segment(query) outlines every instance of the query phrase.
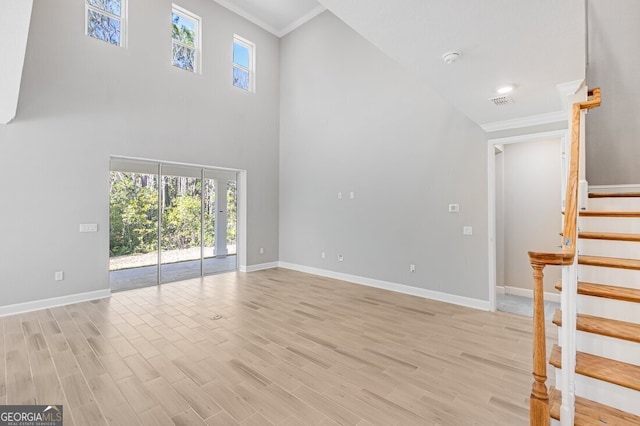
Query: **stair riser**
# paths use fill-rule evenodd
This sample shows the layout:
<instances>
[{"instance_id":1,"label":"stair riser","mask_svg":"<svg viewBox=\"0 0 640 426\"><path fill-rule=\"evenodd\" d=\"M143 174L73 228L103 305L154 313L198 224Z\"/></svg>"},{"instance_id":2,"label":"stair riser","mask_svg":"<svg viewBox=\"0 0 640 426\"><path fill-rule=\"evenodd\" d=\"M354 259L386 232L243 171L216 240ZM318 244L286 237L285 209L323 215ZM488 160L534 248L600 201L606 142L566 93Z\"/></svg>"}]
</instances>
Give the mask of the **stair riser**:
<instances>
[{"instance_id":1,"label":"stair riser","mask_svg":"<svg viewBox=\"0 0 640 426\"><path fill-rule=\"evenodd\" d=\"M579 280L582 281L594 283L600 283L633 288L640 289L640 272L635 270L599 267L586 265L579 265L578 272Z\"/></svg>"},{"instance_id":2,"label":"stair riser","mask_svg":"<svg viewBox=\"0 0 640 426\"><path fill-rule=\"evenodd\" d=\"M640 233L640 218L636 218L622 217L618 218L602 217L581 217L579 223L579 228L581 231L604 232L627 233L633 233L637 234Z\"/></svg>"},{"instance_id":3,"label":"stair riser","mask_svg":"<svg viewBox=\"0 0 640 426\"><path fill-rule=\"evenodd\" d=\"M640 242L631 242L619 241L603 240L581 239L579 242L579 254L586 255L612 257L634 259L640 259Z\"/></svg>"},{"instance_id":4,"label":"stair riser","mask_svg":"<svg viewBox=\"0 0 640 426\"><path fill-rule=\"evenodd\" d=\"M612 211L640 211L640 198L636 197L631 198L590 198L587 205L589 210Z\"/></svg>"},{"instance_id":5,"label":"stair riser","mask_svg":"<svg viewBox=\"0 0 640 426\"><path fill-rule=\"evenodd\" d=\"M637 364L640 357L640 344L620 339L584 332L578 331L576 335L576 340L577 350L580 351L633 364Z\"/></svg>"},{"instance_id":6,"label":"stair riser","mask_svg":"<svg viewBox=\"0 0 640 426\"><path fill-rule=\"evenodd\" d=\"M576 392L577 396L581 396L586 398L636 415L640 415L640 404L637 403L640 401L640 392L627 388L615 385L607 382L576 374Z\"/></svg>"},{"instance_id":7,"label":"stair riser","mask_svg":"<svg viewBox=\"0 0 640 426\"><path fill-rule=\"evenodd\" d=\"M636 303L588 296L580 295L577 302L578 312L591 315L623 321L636 323L640 323L640 306Z\"/></svg>"}]
</instances>

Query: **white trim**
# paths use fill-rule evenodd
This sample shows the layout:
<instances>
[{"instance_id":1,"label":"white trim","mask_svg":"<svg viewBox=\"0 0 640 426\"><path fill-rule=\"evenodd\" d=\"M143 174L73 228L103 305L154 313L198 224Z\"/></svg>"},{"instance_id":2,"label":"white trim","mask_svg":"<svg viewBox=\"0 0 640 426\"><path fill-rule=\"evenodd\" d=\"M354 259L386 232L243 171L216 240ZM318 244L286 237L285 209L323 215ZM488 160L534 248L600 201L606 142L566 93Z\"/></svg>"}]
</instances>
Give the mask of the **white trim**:
<instances>
[{"instance_id":1,"label":"white trim","mask_svg":"<svg viewBox=\"0 0 640 426\"><path fill-rule=\"evenodd\" d=\"M88 0L85 0L85 9L84 18L85 22L84 26L85 34L86 35L97 40L103 41L110 45L113 45L109 41L103 40L90 36L88 32L88 11L91 10L109 18L120 22L120 35L118 47L126 48L128 39L128 0L121 0L120 7L120 17L109 12L89 4Z\"/></svg>"},{"instance_id":2,"label":"white trim","mask_svg":"<svg viewBox=\"0 0 640 426\"><path fill-rule=\"evenodd\" d=\"M560 95L563 105L564 111L568 111L569 97L575 95L582 86L585 80L575 80L569 82L557 84L556 87Z\"/></svg>"},{"instance_id":3,"label":"white trim","mask_svg":"<svg viewBox=\"0 0 640 426\"><path fill-rule=\"evenodd\" d=\"M278 30L274 27L268 24L264 21L251 14L232 2L225 0L213 0L217 3L232 12L246 19L256 25L273 34L277 36Z\"/></svg>"},{"instance_id":4,"label":"white trim","mask_svg":"<svg viewBox=\"0 0 640 426\"><path fill-rule=\"evenodd\" d=\"M488 236L487 240L488 248L488 266L489 310L496 311L496 286L497 282L496 263L497 256L496 251L496 230L495 223L496 219L495 202L495 146L500 145L533 141L544 140L554 138L560 138L563 146L568 138L568 130L558 130L552 131L535 133L503 138L489 139L487 145L487 185L488 207Z\"/></svg>"},{"instance_id":5,"label":"white trim","mask_svg":"<svg viewBox=\"0 0 640 426\"><path fill-rule=\"evenodd\" d=\"M496 293L501 294L519 296L528 298L533 299L533 290L509 286L496 286ZM561 302L561 294L556 292L544 292L544 300L559 303Z\"/></svg>"},{"instance_id":6,"label":"white trim","mask_svg":"<svg viewBox=\"0 0 640 426\"><path fill-rule=\"evenodd\" d=\"M246 270L247 258L247 204L247 170L241 170L237 172L236 181L237 195L236 193L237 225L236 246L237 258L236 268L241 271Z\"/></svg>"},{"instance_id":7,"label":"white trim","mask_svg":"<svg viewBox=\"0 0 640 426\"><path fill-rule=\"evenodd\" d=\"M242 272L253 272L262 270L271 269L279 267L279 262L270 262L268 263L267 263L252 265L245 266L245 265L240 266L239 271Z\"/></svg>"},{"instance_id":8,"label":"white trim","mask_svg":"<svg viewBox=\"0 0 640 426\"><path fill-rule=\"evenodd\" d=\"M202 74L202 39L203 41L202 32L202 18L198 15L174 3L172 5L172 15L178 15L186 20L194 22L195 28L196 39L193 47L171 38L172 44L171 65L175 67L187 71L191 71L187 69L179 67L173 63L173 43L194 51L195 61L194 68L191 72L198 74ZM172 17L172 24L173 22L173 16Z\"/></svg>"},{"instance_id":9,"label":"white trim","mask_svg":"<svg viewBox=\"0 0 640 426\"><path fill-rule=\"evenodd\" d=\"M57 297L9 305L0 307L0 317L18 314L61 306L111 297L111 289L104 289L90 292L73 294L71 295Z\"/></svg>"},{"instance_id":10,"label":"white trim","mask_svg":"<svg viewBox=\"0 0 640 426\"><path fill-rule=\"evenodd\" d=\"M336 279L348 282L391 291L420 297L486 311L490 310L490 305L488 301L450 294L401 284L384 281L353 275L284 262L279 262L279 267L329 278Z\"/></svg>"},{"instance_id":11,"label":"white trim","mask_svg":"<svg viewBox=\"0 0 640 426\"><path fill-rule=\"evenodd\" d=\"M234 13L244 18L279 38L292 31L326 10L326 8L320 5L316 7L301 17L297 19L283 28L278 29L253 15L237 5L227 0L214 0L215 2Z\"/></svg>"},{"instance_id":12,"label":"white trim","mask_svg":"<svg viewBox=\"0 0 640 426\"><path fill-rule=\"evenodd\" d=\"M594 193L611 192L615 193L620 192L640 192L640 184L622 184L620 185L589 185L588 191Z\"/></svg>"},{"instance_id":13,"label":"white trim","mask_svg":"<svg viewBox=\"0 0 640 426\"><path fill-rule=\"evenodd\" d=\"M236 173L245 172L245 170L233 168L205 165L194 163L188 163L146 158L129 156L115 155L110 155L109 158L114 159L134 161L148 163L153 164L162 163L163 165L182 166L197 168L203 168L211 170L216 170L232 172Z\"/></svg>"},{"instance_id":14,"label":"white trim","mask_svg":"<svg viewBox=\"0 0 640 426\"><path fill-rule=\"evenodd\" d=\"M256 45L249 40L235 33L233 37L232 54L232 86L251 93L256 93L256 88L255 78L256 72ZM247 89L237 86L233 83L233 69L236 68L247 71L249 78ZM235 62L235 45L237 44L246 48L249 53L249 63L247 68Z\"/></svg>"},{"instance_id":15,"label":"white trim","mask_svg":"<svg viewBox=\"0 0 640 426\"><path fill-rule=\"evenodd\" d=\"M557 111L554 112L535 115L497 122L492 122L479 125L486 132L493 132L503 130L527 127L538 125L562 122L567 123L567 111Z\"/></svg>"},{"instance_id":16,"label":"white trim","mask_svg":"<svg viewBox=\"0 0 640 426\"><path fill-rule=\"evenodd\" d=\"M319 5L307 13L283 28L278 32L275 35L281 38L290 32L301 26L315 17L320 14L327 10L324 6Z\"/></svg>"}]
</instances>

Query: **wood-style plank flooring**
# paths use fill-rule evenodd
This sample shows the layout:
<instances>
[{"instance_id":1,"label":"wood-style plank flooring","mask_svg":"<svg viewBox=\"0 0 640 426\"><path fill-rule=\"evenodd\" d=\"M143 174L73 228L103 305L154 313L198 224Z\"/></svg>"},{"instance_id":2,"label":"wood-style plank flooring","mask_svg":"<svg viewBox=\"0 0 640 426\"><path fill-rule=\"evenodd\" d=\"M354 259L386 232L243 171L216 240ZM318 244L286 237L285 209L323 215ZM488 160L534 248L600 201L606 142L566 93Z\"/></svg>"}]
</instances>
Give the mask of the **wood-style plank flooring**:
<instances>
[{"instance_id":1,"label":"wood-style plank flooring","mask_svg":"<svg viewBox=\"0 0 640 426\"><path fill-rule=\"evenodd\" d=\"M323 425L528 425L528 398L531 382L531 319L503 313L489 313L282 269L251 273L232 273L118 293L107 299L0 318L0 404L64 404L65 425ZM549 326L549 347L555 342L555 329Z\"/></svg>"}]
</instances>

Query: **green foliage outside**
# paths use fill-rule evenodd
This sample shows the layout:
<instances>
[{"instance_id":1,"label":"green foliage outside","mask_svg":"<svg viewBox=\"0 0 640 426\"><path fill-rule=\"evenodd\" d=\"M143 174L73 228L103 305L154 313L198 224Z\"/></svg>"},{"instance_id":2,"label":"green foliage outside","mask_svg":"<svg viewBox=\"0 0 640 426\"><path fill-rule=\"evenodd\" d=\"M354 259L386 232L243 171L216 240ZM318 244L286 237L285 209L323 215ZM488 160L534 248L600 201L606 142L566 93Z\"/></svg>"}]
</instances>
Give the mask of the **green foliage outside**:
<instances>
[{"instance_id":1,"label":"green foliage outside","mask_svg":"<svg viewBox=\"0 0 640 426\"><path fill-rule=\"evenodd\" d=\"M157 234L158 212L158 176L119 172L111 172L110 219L110 256L118 256L149 253L157 250L158 238ZM200 246L201 234L200 226L201 214L201 180L193 178L166 176L161 183L163 196L162 250L185 249ZM215 239L215 192L212 180L208 179L204 183L205 198L204 203L204 242L206 247L213 247ZM236 238L237 219L235 182L230 182L227 186L227 243L234 243Z\"/></svg>"}]
</instances>

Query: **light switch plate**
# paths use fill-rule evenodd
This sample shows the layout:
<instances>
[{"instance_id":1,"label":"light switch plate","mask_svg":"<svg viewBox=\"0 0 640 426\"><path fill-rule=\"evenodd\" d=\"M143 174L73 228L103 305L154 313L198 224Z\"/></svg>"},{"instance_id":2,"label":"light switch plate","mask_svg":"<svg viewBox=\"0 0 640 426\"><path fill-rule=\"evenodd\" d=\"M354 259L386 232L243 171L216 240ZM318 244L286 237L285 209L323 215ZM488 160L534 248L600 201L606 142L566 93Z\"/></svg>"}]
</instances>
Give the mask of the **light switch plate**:
<instances>
[{"instance_id":1,"label":"light switch plate","mask_svg":"<svg viewBox=\"0 0 640 426\"><path fill-rule=\"evenodd\" d=\"M81 224L80 223L79 230L81 233L90 232L97 232L98 230L98 225L96 224Z\"/></svg>"}]
</instances>

